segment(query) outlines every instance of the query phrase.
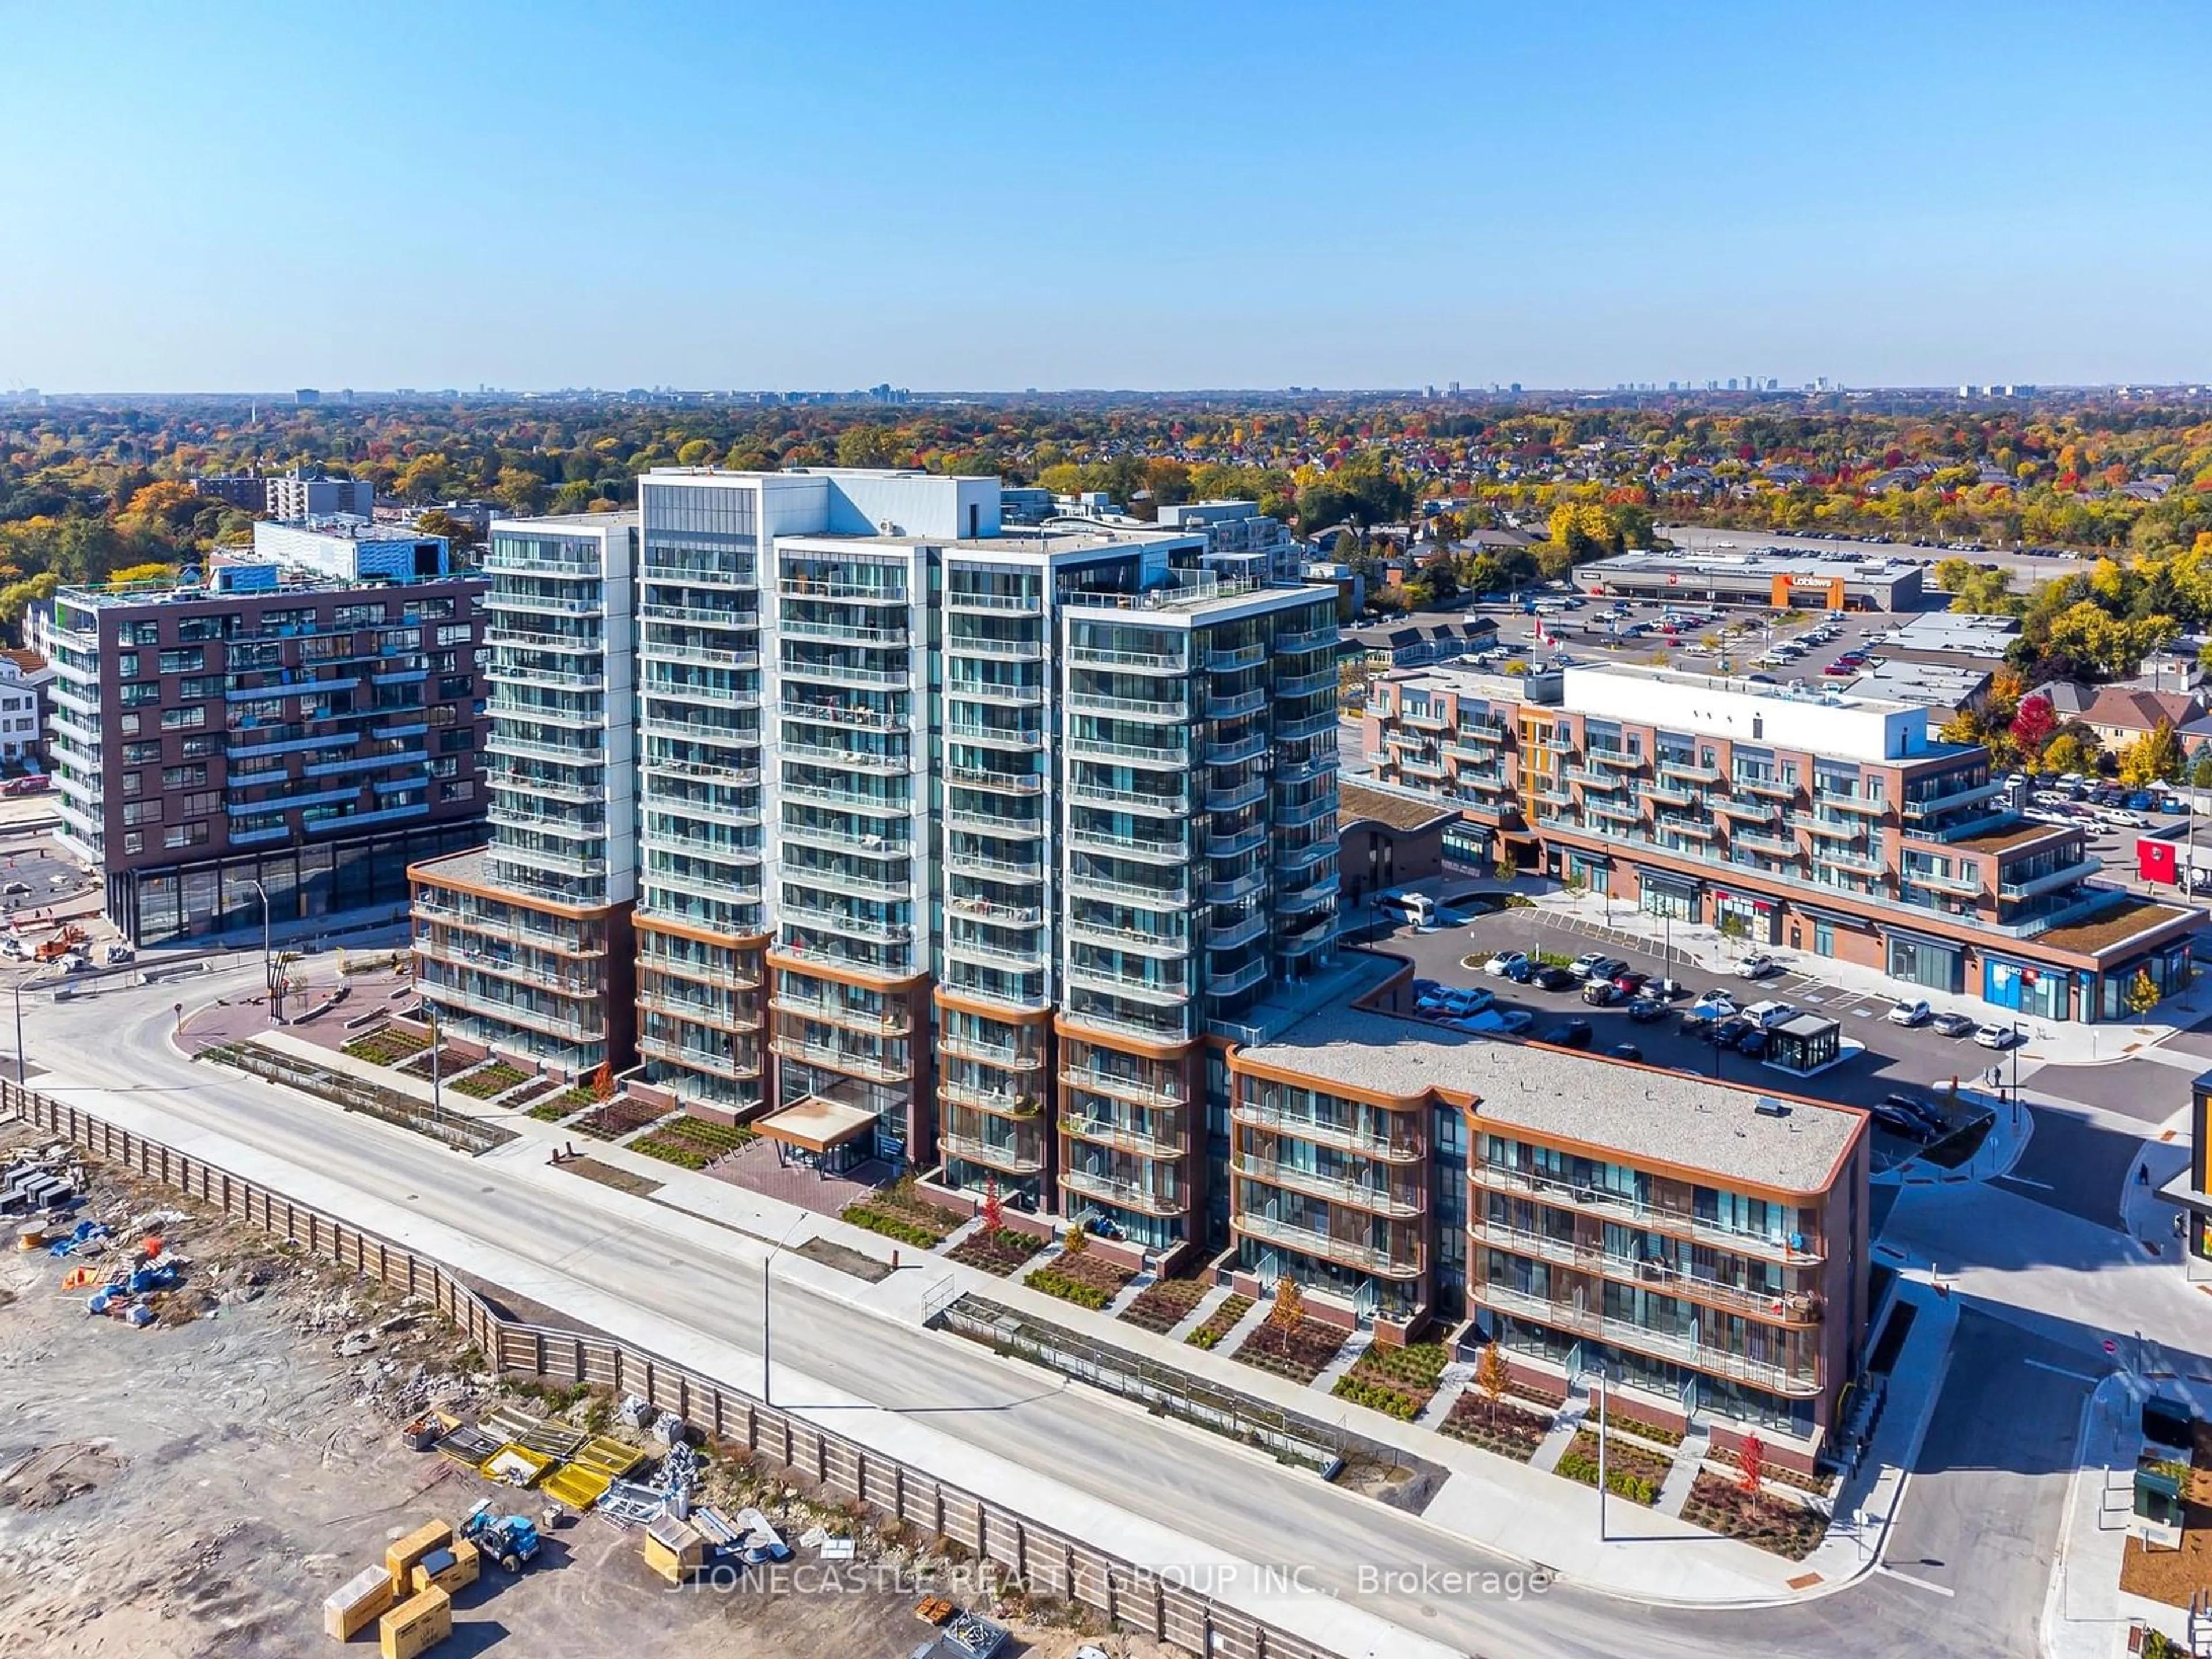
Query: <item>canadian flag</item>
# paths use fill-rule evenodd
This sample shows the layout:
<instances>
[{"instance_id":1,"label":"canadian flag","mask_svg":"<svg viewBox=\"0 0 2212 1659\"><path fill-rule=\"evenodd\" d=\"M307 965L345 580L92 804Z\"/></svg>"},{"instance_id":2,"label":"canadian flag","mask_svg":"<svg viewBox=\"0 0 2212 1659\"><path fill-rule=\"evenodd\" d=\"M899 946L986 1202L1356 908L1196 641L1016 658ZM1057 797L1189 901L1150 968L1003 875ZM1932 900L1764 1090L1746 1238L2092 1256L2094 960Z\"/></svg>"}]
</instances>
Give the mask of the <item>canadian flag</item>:
<instances>
[{"instance_id":1,"label":"canadian flag","mask_svg":"<svg viewBox=\"0 0 2212 1659\"><path fill-rule=\"evenodd\" d=\"M1547 646L1553 643L1552 637L1548 633L1543 622L1540 620L1534 624L1533 637L1535 642Z\"/></svg>"}]
</instances>

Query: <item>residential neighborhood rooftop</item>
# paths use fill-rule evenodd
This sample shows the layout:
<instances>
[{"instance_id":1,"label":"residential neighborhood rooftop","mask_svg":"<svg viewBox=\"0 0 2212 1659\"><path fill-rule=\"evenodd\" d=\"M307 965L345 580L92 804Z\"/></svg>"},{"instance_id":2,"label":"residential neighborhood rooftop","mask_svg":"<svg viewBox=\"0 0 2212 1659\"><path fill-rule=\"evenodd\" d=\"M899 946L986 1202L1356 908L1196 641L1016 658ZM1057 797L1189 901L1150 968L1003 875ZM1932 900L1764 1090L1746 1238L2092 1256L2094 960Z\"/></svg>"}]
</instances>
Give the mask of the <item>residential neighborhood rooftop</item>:
<instances>
[{"instance_id":1,"label":"residential neighborhood rooftop","mask_svg":"<svg viewBox=\"0 0 2212 1659\"><path fill-rule=\"evenodd\" d=\"M1614 1149L1629 1161L1694 1168L1722 1184L1741 1183L1791 1192L1814 1192L1826 1187L1838 1162L1864 1131L1865 1115L1856 1110L1527 1042L1457 1032L1425 1022L1340 1005L1300 1021L1272 1042L1243 1050L1241 1059L1364 1091L1412 1099L1433 1088L1474 1095L1478 1123ZM1781 1109L1773 1115L1757 1109L1762 1097L1776 1098Z\"/></svg>"}]
</instances>

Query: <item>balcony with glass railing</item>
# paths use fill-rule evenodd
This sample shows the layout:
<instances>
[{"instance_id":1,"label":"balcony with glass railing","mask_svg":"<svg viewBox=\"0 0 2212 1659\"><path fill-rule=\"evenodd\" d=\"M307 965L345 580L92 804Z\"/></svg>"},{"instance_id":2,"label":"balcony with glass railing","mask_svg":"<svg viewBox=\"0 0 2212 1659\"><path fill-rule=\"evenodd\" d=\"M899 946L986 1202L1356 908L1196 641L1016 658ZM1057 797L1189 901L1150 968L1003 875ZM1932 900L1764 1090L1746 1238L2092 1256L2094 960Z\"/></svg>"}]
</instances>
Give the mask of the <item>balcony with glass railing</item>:
<instances>
[{"instance_id":1,"label":"balcony with glass railing","mask_svg":"<svg viewBox=\"0 0 2212 1659\"><path fill-rule=\"evenodd\" d=\"M1750 1384L1784 1396L1814 1398L1822 1392L1816 1364L1790 1368L1705 1345L1692 1337L1613 1317L1565 1299L1554 1300L1476 1279L1471 1273L1467 1287L1470 1301L1557 1329L1589 1337L1671 1361L1700 1372Z\"/></svg>"},{"instance_id":2,"label":"balcony with glass railing","mask_svg":"<svg viewBox=\"0 0 2212 1659\"><path fill-rule=\"evenodd\" d=\"M759 1079L762 1068L751 1042L709 1042L659 1030L649 1014L636 1036L638 1053L643 1057L737 1082L748 1082Z\"/></svg>"},{"instance_id":3,"label":"balcony with glass railing","mask_svg":"<svg viewBox=\"0 0 2212 1659\"><path fill-rule=\"evenodd\" d=\"M1151 1115L1142 1119L1071 1109L1059 1116L1058 1127L1064 1138L1152 1160L1180 1161L1188 1152L1178 1114Z\"/></svg>"},{"instance_id":4,"label":"balcony with glass railing","mask_svg":"<svg viewBox=\"0 0 2212 1659\"><path fill-rule=\"evenodd\" d=\"M1778 1231L1753 1231L1735 1227L1691 1211L1665 1208L1602 1187L1560 1179L1476 1158L1469 1163L1468 1177L1473 1189L1470 1213L1483 1213L1485 1189L1542 1199L1581 1215L1792 1267L1817 1266L1826 1259L1818 1240L1803 1234Z\"/></svg>"},{"instance_id":5,"label":"balcony with glass railing","mask_svg":"<svg viewBox=\"0 0 2212 1659\"><path fill-rule=\"evenodd\" d=\"M1128 1174L1090 1166L1088 1160L1062 1170L1059 1180L1065 1192L1154 1217L1176 1217L1184 1212L1186 1201L1173 1165L1146 1161L1139 1166L1122 1165Z\"/></svg>"},{"instance_id":6,"label":"balcony with glass railing","mask_svg":"<svg viewBox=\"0 0 2212 1659\"><path fill-rule=\"evenodd\" d=\"M1427 1183L1412 1175L1392 1180L1386 1165L1376 1168L1377 1179L1327 1174L1305 1163L1285 1161L1241 1147L1234 1155L1234 1170L1238 1178L1326 1200L1329 1203L1391 1218L1409 1219L1425 1214L1428 1207Z\"/></svg>"},{"instance_id":7,"label":"balcony with glass railing","mask_svg":"<svg viewBox=\"0 0 2212 1659\"><path fill-rule=\"evenodd\" d=\"M1382 1223L1382 1230L1391 1241L1387 1247L1334 1235L1280 1218L1262 1210L1240 1207L1231 1214L1231 1230L1246 1237L1391 1279L1417 1279L1426 1269L1426 1251L1417 1233L1412 1228Z\"/></svg>"},{"instance_id":8,"label":"balcony with glass railing","mask_svg":"<svg viewBox=\"0 0 2212 1659\"><path fill-rule=\"evenodd\" d=\"M1833 791L1816 791L1813 799L1816 812L1838 812L1863 817L1880 819L1888 816L1888 803L1883 799Z\"/></svg>"},{"instance_id":9,"label":"balcony with glass railing","mask_svg":"<svg viewBox=\"0 0 2212 1659\"><path fill-rule=\"evenodd\" d=\"M1010 680L983 680L947 678L944 695L951 701L1018 708L1040 706L1045 700L1045 686L1040 682Z\"/></svg>"},{"instance_id":10,"label":"balcony with glass railing","mask_svg":"<svg viewBox=\"0 0 2212 1659\"><path fill-rule=\"evenodd\" d=\"M937 1137L939 1156L949 1160L957 1160L1013 1176L1034 1176L1045 1169L1045 1139L1041 1128L1024 1132L1019 1129L1002 1135L967 1133L956 1115L948 1113Z\"/></svg>"},{"instance_id":11,"label":"balcony with glass railing","mask_svg":"<svg viewBox=\"0 0 2212 1659\"><path fill-rule=\"evenodd\" d=\"M1776 1324L1801 1326L1818 1323L1821 1310L1819 1297L1805 1291L1780 1289L1756 1289L1684 1272L1666 1259L1613 1253L1595 1240L1535 1232L1511 1226L1478 1212L1469 1221L1468 1231L1474 1242L1518 1255L1572 1267L1657 1293L1695 1300Z\"/></svg>"},{"instance_id":12,"label":"balcony with glass railing","mask_svg":"<svg viewBox=\"0 0 2212 1659\"><path fill-rule=\"evenodd\" d=\"M1997 887L2000 896L2007 900L2026 899L2069 887L2103 873L2103 861L2093 857L2073 860L2033 875L2021 874L2015 867L2008 866Z\"/></svg>"},{"instance_id":13,"label":"balcony with glass railing","mask_svg":"<svg viewBox=\"0 0 2212 1659\"><path fill-rule=\"evenodd\" d=\"M799 1033L779 1030L771 1036L769 1048L777 1056L805 1066L889 1084L906 1082L911 1075L912 1064L901 1049L886 1053L883 1048L834 1041L827 1032L811 1039Z\"/></svg>"},{"instance_id":14,"label":"balcony with glass railing","mask_svg":"<svg viewBox=\"0 0 2212 1659\"><path fill-rule=\"evenodd\" d=\"M942 595L945 606L951 611L980 614L1042 615L1045 601L1040 592L1007 592L948 584Z\"/></svg>"},{"instance_id":15,"label":"balcony with glass railing","mask_svg":"<svg viewBox=\"0 0 2212 1659\"><path fill-rule=\"evenodd\" d=\"M1064 708L1072 713L1104 716L1146 724L1185 724L1192 719L1189 701L1182 697L1141 698L1071 689L1063 700Z\"/></svg>"}]
</instances>

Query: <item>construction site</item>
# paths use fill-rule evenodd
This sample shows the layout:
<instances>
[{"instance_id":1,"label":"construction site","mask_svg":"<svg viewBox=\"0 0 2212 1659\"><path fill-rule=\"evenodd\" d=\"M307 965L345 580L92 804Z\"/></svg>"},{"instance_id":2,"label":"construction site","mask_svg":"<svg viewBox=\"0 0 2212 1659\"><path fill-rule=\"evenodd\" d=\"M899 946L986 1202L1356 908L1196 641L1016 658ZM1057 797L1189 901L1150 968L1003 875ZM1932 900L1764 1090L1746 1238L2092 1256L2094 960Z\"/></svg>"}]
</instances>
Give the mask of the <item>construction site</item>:
<instances>
[{"instance_id":1,"label":"construction site","mask_svg":"<svg viewBox=\"0 0 2212 1659\"><path fill-rule=\"evenodd\" d=\"M15 1247L0 1258L0 1373L9 1377L0 1449L0 1655L57 1659L378 1650L386 1656L589 1655L687 1641L769 1659L1164 1659L1170 1650L1112 1631L1095 1613L1041 1599L945 1537L931 1537L793 1473L727 1450L678 1416L609 1390L501 1376L436 1309L14 1121L0 1125L0 1199Z\"/></svg>"}]
</instances>

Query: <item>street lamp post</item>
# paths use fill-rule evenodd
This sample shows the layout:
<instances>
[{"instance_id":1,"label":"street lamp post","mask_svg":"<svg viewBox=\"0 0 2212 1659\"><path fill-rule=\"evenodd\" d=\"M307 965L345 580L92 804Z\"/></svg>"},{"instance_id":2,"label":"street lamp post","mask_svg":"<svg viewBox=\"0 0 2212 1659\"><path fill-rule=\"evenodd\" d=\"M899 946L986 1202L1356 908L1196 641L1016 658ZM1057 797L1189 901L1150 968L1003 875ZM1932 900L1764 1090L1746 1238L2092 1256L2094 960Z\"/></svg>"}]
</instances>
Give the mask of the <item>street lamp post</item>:
<instances>
[{"instance_id":1,"label":"street lamp post","mask_svg":"<svg viewBox=\"0 0 2212 1659\"><path fill-rule=\"evenodd\" d=\"M248 882L259 899L262 912L264 981L264 987L268 998L268 1018L273 1024L276 1017L276 981L271 949L270 910L267 894L261 881L254 879Z\"/></svg>"},{"instance_id":2,"label":"street lamp post","mask_svg":"<svg viewBox=\"0 0 2212 1659\"><path fill-rule=\"evenodd\" d=\"M441 1045L437 1012L434 1006L425 1004L425 1012L430 1035L434 1122L442 1128Z\"/></svg>"},{"instance_id":3,"label":"street lamp post","mask_svg":"<svg viewBox=\"0 0 2212 1659\"><path fill-rule=\"evenodd\" d=\"M1598 1360L1595 1366L1598 1380L1598 1417L1599 1420L1597 1486L1598 1490L1598 1535L1601 1544L1607 1539L1607 1395L1609 1389L1609 1377L1606 1361Z\"/></svg>"},{"instance_id":4,"label":"street lamp post","mask_svg":"<svg viewBox=\"0 0 2212 1659\"><path fill-rule=\"evenodd\" d=\"M763 1405L772 1405L772 1383L771 1269L774 1260L788 1244L791 1237L806 1218L803 1213L795 1218L782 1237L763 1258L762 1288L762 1399Z\"/></svg>"}]
</instances>

